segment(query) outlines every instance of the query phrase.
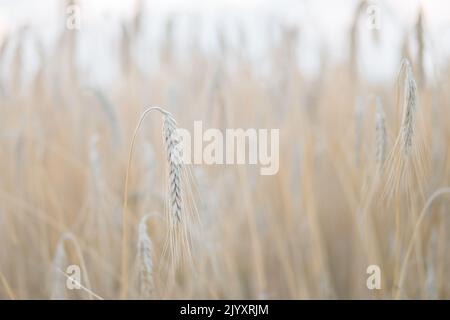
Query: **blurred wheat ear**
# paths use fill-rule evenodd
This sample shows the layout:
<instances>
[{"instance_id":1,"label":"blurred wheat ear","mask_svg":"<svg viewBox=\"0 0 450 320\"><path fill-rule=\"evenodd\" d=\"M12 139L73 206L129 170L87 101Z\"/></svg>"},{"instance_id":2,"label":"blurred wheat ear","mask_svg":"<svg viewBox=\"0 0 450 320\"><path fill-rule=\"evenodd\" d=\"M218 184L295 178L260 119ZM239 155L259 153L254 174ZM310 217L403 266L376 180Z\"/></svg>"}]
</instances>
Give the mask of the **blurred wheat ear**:
<instances>
[{"instance_id":1,"label":"blurred wheat ear","mask_svg":"<svg viewBox=\"0 0 450 320\"><path fill-rule=\"evenodd\" d=\"M87 288L91 287L84 259L81 252L78 242L73 234L67 232L62 234L58 241L52 264L52 280L51 299L59 300L67 298L66 283L67 276L65 273L66 269L69 264L69 254L65 246L66 242L70 242L73 246L75 250L75 253L80 264L80 268L82 272L83 278ZM94 298L92 293L89 289L85 291L89 294L89 299Z\"/></svg>"},{"instance_id":2,"label":"blurred wheat ear","mask_svg":"<svg viewBox=\"0 0 450 320\"><path fill-rule=\"evenodd\" d=\"M412 142L415 126L414 128L415 113L417 102L417 88L416 83L414 79L411 66L408 60L404 60L402 64L402 68L405 68L404 98L403 106L402 127L402 146L404 154L408 155L412 146Z\"/></svg>"},{"instance_id":3,"label":"blurred wheat ear","mask_svg":"<svg viewBox=\"0 0 450 320\"><path fill-rule=\"evenodd\" d=\"M148 214L141 218L138 229L138 248L139 270L139 279L140 297L143 299L150 298L152 295L154 287L153 276L152 245L152 242L148 234L147 221L151 216L151 214Z\"/></svg>"}]
</instances>

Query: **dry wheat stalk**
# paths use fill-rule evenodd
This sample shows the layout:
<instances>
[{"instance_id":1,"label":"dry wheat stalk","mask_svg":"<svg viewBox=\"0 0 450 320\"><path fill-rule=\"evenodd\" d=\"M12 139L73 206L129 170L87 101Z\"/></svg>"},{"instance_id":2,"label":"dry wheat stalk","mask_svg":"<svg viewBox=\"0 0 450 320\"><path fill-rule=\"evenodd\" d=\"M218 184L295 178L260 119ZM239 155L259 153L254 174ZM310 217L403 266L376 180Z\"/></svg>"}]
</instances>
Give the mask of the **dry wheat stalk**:
<instances>
[{"instance_id":1,"label":"dry wheat stalk","mask_svg":"<svg viewBox=\"0 0 450 320\"><path fill-rule=\"evenodd\" d=\"M409 241L407 249L402 261L400 270L398 283L394 298L397 299L401 298L402 291L398 289L403 287L404 282L408 264L411 255L416 243L420 237L420 228L428 213L430 214L429 210L433 203L439 198L445 195L450 195L450 187L445 187L435 190L431 196L429 196L422 209L415 224L413 232Z\"/></svg>"}]
</instances>

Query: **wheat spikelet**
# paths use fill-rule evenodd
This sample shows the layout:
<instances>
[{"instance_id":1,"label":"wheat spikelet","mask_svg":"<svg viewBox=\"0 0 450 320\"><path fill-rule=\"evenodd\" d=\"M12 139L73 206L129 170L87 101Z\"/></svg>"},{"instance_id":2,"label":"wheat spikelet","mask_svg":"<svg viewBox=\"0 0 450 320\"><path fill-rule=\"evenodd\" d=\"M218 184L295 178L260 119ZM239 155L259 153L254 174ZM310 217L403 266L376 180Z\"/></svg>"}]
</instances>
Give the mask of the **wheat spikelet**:
<instances>
[{"instance_id":1,"label":"wheat spikelet","mask_svg":"<svg viewBox=\"0 0 450 320\"><path fill-rule=\"evenodd\" d=\"M382 167L386 156L386 149L387 139L386 126L385 115L381 101L381 99L377 97L376 102L376 161L380 169Z\"/></svg>"},{"instance_id":2,"label":"wheat spikelet","mask_svg":"<svg viewBox=\"0 0 450 320\"><path fill-rule=\"evenodd\" d=\"M150 298L153 291L153 273L152 250L152 243L150 238L148 234L147 221L150 215L145 215L140 221L139 225L138 236L138 248L139 270L139 276L140 294L141 298Z\"/></svg>"},{"instance_id":3,"label":"wheat spikelet","mask_svg":"<svg viewBox=\"0 0 450 320\"><path fill-rule=\"evenodd\" d=\"M175 222L180 222L181 220L182 201L181 172L180 140L180 138L177 132L177 125L175 120L171 115L167 114L164 117L163 131L164 141L166 146L167 158L169 166L169 186L170 208L174 219L175 217Z\"/></svg>"}]
</instances>

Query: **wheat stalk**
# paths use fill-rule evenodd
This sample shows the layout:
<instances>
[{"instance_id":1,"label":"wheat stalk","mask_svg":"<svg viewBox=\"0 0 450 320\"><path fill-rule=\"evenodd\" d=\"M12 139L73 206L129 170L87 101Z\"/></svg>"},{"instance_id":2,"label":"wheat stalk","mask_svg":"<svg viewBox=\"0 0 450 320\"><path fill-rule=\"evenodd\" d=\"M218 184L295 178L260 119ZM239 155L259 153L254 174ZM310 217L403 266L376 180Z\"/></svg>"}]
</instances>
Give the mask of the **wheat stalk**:
<instances>
[{"instance_id":1,"label":"wheat stalk","mask_svg":"<svg viewBox=\"0 0 450 320\"><path fill-rule=\"evenodd\" d=\"M407 249L402 261L400 271L398 283L396 292L394 296L395 299L399 299L401 296L401 292L399 289L403 288L403 281L404 283L408 263L413 250L414 246L420 237L420 228L426 216L428 211L436 199L445 195L450 195L450 187L445 187L437 190L428 198L423 207L415 224L414 229L411 236L408 244Z\"/></svg>"}]
</instances>

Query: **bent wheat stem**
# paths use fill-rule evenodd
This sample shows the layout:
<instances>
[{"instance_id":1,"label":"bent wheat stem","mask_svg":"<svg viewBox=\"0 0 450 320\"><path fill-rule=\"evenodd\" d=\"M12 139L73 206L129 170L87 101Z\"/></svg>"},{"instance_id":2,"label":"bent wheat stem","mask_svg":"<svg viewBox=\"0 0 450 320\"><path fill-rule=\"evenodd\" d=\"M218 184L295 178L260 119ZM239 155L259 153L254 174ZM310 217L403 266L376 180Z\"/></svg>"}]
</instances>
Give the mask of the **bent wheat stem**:
<instances>
[{"instance_id":1,"label":"bent wheat stem","mask_svg":"<svg viewBox=\"0 0 450 320\"><path fill-rule=\"evenodd\" d=\"M134 131L131 142L128 158L127 166L123 199L122 227L122 241L121 246L122 250L121 269L121 285L120 298L125 299L127 295L128 289L128 269L127 260L128 256L127 247L127 220L128 198L128 192L129 178L132 159L135 141L140 127L143 121L150 112L154 111L158 111L165 115L170 115L170 113L159 107L150 107L143 112Z\"/></svg>"}]
</instances>

